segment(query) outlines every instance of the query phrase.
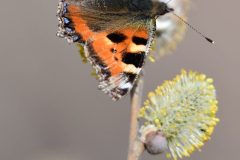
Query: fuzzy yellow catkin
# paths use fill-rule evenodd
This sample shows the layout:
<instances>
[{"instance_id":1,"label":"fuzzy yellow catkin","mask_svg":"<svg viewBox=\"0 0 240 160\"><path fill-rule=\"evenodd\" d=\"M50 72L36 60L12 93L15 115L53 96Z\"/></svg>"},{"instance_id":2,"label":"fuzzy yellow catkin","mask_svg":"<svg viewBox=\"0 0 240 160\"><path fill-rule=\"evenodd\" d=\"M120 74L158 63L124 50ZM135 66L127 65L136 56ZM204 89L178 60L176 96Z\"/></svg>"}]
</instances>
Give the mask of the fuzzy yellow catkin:
<instances>
[{"instance_id":1,"label":"fuzzy yellow catkin","mask_svg":"<svg viewBox=\"0 0 240 160\"><path fill-rule=\"evenodd\" d=\"M148 98L145 102L139 113L139 118L144 122L140 131L142 140L148 131L152 129L159 131L166 137L168 145L168 149L166 152L166 157L176 160L185 156L189 156L196 149L200 149L213 133L215 125L220 121L216 117L216 113L218 109L218 102L216 98L216 92L213 83L213 79L209 78L203 74L195 72L182 70L181 74L176 76L174 80L165 82L154 91L149 93Z\"/></svg>"}]
</instances>

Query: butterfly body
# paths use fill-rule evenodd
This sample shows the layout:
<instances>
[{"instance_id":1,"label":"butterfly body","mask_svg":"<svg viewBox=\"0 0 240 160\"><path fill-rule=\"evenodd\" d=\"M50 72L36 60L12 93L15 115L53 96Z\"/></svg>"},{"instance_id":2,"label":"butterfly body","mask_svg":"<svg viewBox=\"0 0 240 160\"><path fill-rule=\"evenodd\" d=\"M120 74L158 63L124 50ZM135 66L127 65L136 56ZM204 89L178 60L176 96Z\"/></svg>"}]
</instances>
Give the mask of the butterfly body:
<instances>
[{"instance_id":1,"label":"butterfly body","mask_svg":"<svg viewBox=\"0 0 240 160\"><path fill-rule=\"evenodd\" d=\"M140 73L154 37L156 26L156 17L168 13L170 10L165 3L156 1L146 0L60 0L58 12L59 26L58 36L66 38L70 42L76 42L81 44L84 48L85 55L96 71L99 79L99 88L104 92L110 96L113 100L117 100L128 93L132 88Z\"/></svg>"}]
</instances>

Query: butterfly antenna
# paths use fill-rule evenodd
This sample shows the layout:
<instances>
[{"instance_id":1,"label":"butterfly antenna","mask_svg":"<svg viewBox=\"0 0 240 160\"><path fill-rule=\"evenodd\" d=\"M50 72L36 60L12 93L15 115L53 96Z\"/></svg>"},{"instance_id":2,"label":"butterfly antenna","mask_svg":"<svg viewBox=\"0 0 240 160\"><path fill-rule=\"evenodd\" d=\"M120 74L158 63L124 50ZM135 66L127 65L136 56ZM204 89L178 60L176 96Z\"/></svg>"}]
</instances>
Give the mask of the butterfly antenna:
<instances>
[{"instance_id":1,"label":"butterfly antenna","mask_svg":"<svg viewBox=\"0 0 240 160\"><path fill-rule=\"evenodd\" d=\"M205 39L212 44L216 43L211 39L203 34L195 28L185 20L181 17L176 14L177 13L172 12L171 13L177 17L184 23L197 33Z\"/></svg>"}]
</instances>

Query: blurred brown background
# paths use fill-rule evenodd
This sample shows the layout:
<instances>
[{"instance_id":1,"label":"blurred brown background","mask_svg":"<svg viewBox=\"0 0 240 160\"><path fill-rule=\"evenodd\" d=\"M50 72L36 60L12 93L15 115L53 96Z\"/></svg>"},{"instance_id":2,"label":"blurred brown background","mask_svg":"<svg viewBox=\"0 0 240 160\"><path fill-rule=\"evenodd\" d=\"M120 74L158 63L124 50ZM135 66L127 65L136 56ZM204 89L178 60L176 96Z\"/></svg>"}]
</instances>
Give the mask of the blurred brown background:
<instances>
[{"instance_id":1,"label":"blurred brown background","mask_svg":"<svg viewBox=\"0 0 240 160\"><path fill-rule=\"evenodd\" d=\"M97 90L97 81L89 75L92 68L88 65L83 65L77 52L77 48L73 45L68 45L66 41L56 37L57 26L56 11L57 0L52 1L42 0L8 0L2 1L0 7L1 22L0 29L0 160L125 160L127 155L130 110L128 97L116 103L111 101L106 95ZM220 103L218 115L221 119L214 133L211 141L206 144L201 152L196 152L189 159L199 160L208 159L214 160L239 159L238 155L240 143L239 137L240 133L240 125L239 86L240 78L239 71L240 67L239 42L240 31L239 10L240 2L236 0L223 1L215 0L194 0L190 11L189 22L211 37L215 39L216 45L209 44L191 30L188 30L185 40L179 46L175 53L162 59L157 63L153 64L147 63L146 67L146 80L144 92L145 98L147 93L167 79L172 79L183 68L190 69L202 72L214 78ZM151 156L145 153L143 160L154 160L163 159L163 156Z\"/></svg>"}]
</instances>

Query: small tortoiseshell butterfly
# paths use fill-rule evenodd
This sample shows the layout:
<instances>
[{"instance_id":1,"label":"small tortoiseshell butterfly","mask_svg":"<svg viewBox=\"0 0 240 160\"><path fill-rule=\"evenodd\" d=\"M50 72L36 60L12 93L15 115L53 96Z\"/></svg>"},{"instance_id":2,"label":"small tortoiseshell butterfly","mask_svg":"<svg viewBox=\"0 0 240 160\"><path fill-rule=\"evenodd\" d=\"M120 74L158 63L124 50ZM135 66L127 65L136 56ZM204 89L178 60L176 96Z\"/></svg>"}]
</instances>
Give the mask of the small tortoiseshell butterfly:
<instances>
[{"instance_id":1,"label":"small tortoiseshell butterfly","mask_svg":"<svg viewBox=\"0 0 240 160\"><path fill-rule=\"evenodd\" d=\"M60 0L58 8L59 30L57 36L66 38L70 43L75 42L80 43L84 48L85 55L96 71L100 82L99 87L102 91L109 95L113 100L117 100L128 93L132 88L138 77L144 64L145 59L148 54L155 35L156 27L156 19L160 16L162 16L174 10L165 3L155 0Z\"/></svg>"}]
</instances>

